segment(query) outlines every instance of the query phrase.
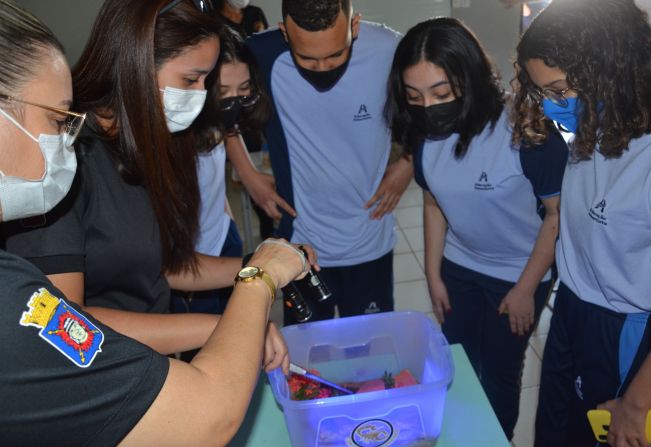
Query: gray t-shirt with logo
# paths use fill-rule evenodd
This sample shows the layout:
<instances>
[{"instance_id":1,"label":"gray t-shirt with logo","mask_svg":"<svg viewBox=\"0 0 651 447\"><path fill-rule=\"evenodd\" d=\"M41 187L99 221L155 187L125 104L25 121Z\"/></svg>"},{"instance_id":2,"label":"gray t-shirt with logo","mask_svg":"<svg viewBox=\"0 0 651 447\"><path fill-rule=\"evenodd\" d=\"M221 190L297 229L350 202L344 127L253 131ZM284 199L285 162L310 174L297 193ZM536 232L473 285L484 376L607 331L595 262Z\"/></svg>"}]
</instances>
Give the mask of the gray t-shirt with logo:
<instances>
[{"instance_id":1,"label":"gray t-shirt with logo","mask_svg":"<svg viewBox=\"0 0 651 447\"><path fill-rule=\"evenodd\" d=\"M583 300L620 313L638 313L651 311L651 134L631 141L627 150L618 158L607 159L596 150L591 160L569 163L566 170L562 190L560 235L557 250L557 262L561 281Z\"/></svg>"},{"instance_id":2,"label":"gray t-shirt with logo","mask_svg":"<svg viewBox=\"0 0 651 447\"><path fill-rule=\"evenodd\" d=\"M556 134L551 135L546 143L536 148L520 148L512 144L512 132L508 118L508 110L504 109L494 127L488 123L481 133L473 138L464 157L460 159L455 158L454 151L459 137L456 133L440 140L426 140L422 148L415 155L415 176L421 185L432 193L448 222L444 253L445 257L456 264L489 276L511 282L517 282L533 250L542 222L539 212L540 200L559 194L563 171L567 158L567 147ZM551 277L549 271L544 279Z\"/></svg>"}]
</instances>

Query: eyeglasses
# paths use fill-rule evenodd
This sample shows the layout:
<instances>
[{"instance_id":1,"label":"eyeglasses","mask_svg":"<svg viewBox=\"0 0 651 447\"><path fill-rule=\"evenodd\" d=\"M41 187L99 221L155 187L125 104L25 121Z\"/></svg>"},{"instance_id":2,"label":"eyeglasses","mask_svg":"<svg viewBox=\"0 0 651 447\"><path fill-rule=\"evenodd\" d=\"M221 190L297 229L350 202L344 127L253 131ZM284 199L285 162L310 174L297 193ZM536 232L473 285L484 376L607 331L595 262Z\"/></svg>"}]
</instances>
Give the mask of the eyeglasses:
<instances>
[{"instance_id":1,"label":"eyeglasses","mask_svg":"<svg viewBox=\"0 0 651 447\"><path fill-rule=\"evenodd\" d=\"M65 137L65 143L67 147L72 147L82 128L86 118L86 113L79 113L73 112L59 108L44 105L22 100L6 95L0 94L0 99L7 101L26 104L48 110L66 116L66 118L62 125L62 129L60 131Z\"/></svg>"},{"instance_id":2,"label":"eyeglasses","mask_svg":"<svg viewBox=\"0 0 651 447\"><path fill-rule=\"evenodd\" d=\"M198 10L203 13L208 14L212 14L213 10L212 4L210 0L192 0L193 3ZM179 4L185 0L172 0L169 4L162 8L159 12L159 16L172 9Z\"/></svg>"},{"instance_id":3,"label":"eyeglasses","mask_svg":"<svg viewBox=\"0 0 651 447\"><path fill-rule=\"evenodd\" d=\"M550 100L552 103L561 107L567 107L568 103L567 99L564 95L572 88L567 87L561 90L557 90L548 88L543 89L535 88L530 88L529 93L537 102L541 102L545 98Z\"/></svg>"},{"instance_id":4,"label":"eyeglasses","mask_svg":"<svg viewBox=\"0 0 651 447\"><path fill-rule=\"evenodd\" d=\"M257 103L260 98L260 93L256 93L248 96L237 96L225 98L219 101L219 111L227 111L232 109L237 102L242 108L249 108L253 106Z\"/></svg>"}]
</instances>

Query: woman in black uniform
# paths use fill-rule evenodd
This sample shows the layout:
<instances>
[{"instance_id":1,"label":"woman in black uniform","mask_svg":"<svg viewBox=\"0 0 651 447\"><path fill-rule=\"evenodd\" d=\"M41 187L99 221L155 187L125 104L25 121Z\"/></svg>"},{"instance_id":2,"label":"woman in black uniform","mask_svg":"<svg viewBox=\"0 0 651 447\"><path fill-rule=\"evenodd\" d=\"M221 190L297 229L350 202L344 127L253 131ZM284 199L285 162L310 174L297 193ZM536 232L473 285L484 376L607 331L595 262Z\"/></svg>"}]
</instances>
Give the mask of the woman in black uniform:
<instances>
[{"instance_id":1,"label":"woman in black uniform","mask_svg":"<svg viewBox=\"0 0 651 447\"><path fill-rule=\"evenodd\" d=\"M27 261L0 250L0 352L3 362L0 372L0 446L118 445L225 445L234 434L242 420L259 374L269 310L276 288L284 285L306 268L303 256L283 241L273 241L261 247L249 262L266 273L251 277L252 269L243 270L222 320L191 364L169 359L109 328L81 310ZM72 102L72 85L69 71L60 43L38 20L9 0L0 1L0 222L27 218L47 212L63 198L70 187L77 166L72 146L84 122L84 116L69 110Z\"/></svg>"},{"instance_id":2,"label":"woman in black uniform","mask_svg":"<svg viewBox=\"0 0 651 447\"><path fill-rule=\"evenodd\" d=\"M210 290L230 286L241 264L241 258L220 258L195 254L194 246L198 225L199 193L196 172L196 145L187 129L202 109L206 95L205 80L215 65L219 52L219 28L211 15L199 9L205 2L161 0L131 3L118 0L106 0L98 16L89 41L72 75L76 107L88 113L87 125L76 146L80 167L73 188L65 200L34 227L32 223L18 222L7 241L7 249L33 262L71 299L101 321L165 354L197 349L203 345L219 320L219 316L204 314L168 314L171 288L184 291ZM271 323L267 361L270 367L278 366L287 350L276 328Z\"/></svg>"}]
</instances>

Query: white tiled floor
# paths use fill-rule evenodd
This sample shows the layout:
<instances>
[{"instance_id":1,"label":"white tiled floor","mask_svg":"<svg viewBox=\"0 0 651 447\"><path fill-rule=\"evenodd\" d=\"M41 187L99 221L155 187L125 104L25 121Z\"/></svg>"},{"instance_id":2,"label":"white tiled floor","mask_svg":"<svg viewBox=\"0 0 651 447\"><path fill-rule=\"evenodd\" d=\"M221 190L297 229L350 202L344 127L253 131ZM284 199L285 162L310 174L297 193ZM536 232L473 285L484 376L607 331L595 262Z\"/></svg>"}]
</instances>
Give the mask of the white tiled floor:
<instances>
[{"instance_id":1,"label":"white tiled floor","mask_svg":"<svg viewBox=\"0 0 651 447\"><path fill-rule=\"evenodd\" d=\"M395 212L397 241L394 251L394 280L395 284L396 310L414 310L427 313L434 320L424 272L424 247L422 205L422 190L413 182L403 196ZM525 367L523 372L520 405L520 415L512 444L516 447L531 447L533 443L533 434L535 414L538 395L542 354L548 331L551 314L550 308L545 308L540 323L532 337L525 358ZM231 185L229 195L234 214L239 225L241 219L239 188ZM282 304L277 302L272 310L272 319L277 322L282 322ZM255 231L258 227L257 218L253 215L253 227Z\"/></svg>"}]
</instances>

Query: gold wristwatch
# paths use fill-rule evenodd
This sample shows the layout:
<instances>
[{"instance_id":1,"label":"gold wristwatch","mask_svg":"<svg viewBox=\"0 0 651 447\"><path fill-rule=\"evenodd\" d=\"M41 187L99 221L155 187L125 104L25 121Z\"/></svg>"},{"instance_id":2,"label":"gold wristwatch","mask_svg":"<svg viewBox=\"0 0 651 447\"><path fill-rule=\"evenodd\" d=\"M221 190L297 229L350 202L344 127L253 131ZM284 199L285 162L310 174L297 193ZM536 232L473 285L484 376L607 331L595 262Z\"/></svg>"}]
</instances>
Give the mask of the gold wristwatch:
<instances>
[{"instance_id":1,"label":"gold wristwatch","mask_svg":"<svg viewBox=\"0 0 651 447\"><path fill-rule=\"evenodd\" d=\"M240 270L237 275L235 279L235 283L240 282L248 283L256 279L262 279L266 283L270 290L271 294L271 303L275 302L276 289L275 285L271 276L259 267L251 266L247 266Z\"/></svg>"}]
</instances>

